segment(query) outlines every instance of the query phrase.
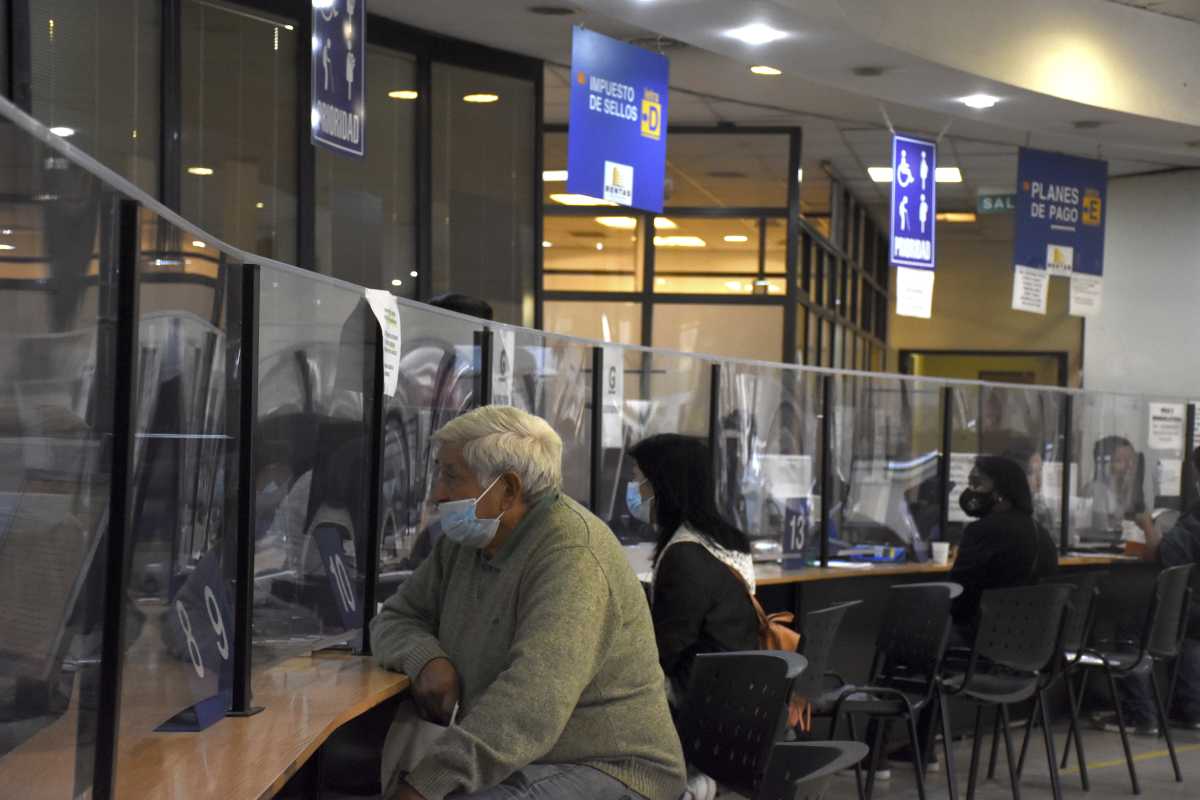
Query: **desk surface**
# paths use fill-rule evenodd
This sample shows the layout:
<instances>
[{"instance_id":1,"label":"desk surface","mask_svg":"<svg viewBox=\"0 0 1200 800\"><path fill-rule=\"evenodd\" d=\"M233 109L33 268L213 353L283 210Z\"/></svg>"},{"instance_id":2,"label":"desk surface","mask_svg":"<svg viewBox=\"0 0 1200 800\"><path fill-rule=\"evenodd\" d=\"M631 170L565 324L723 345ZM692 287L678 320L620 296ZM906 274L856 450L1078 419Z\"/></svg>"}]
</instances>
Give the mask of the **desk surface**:
<instances>
[{"instance_id":1,"label":"desk surface","mask_svg":"<svg viewBox=\"0 0 1200 800\"><path fill-rule=\"evenodd\" d=\"M775 564L755 564L757 586L768 586L865 577L916 575L929 575L931 580L937 580L937 576L944 575L951 569L951 565L936 565L930 562L924 563L876 564L860 567L840 567L787 569ZM1059 559L1060 567L1108 566L1117 563L1138 563L1128 559L1111 556L1066 556Z\"/></svg>"},{"instance_id":2,"label":"desk surface","mask_svg":"<svg viewBox=\"0 0 1200 800\"><path fill-rule=\"evenodd\" d=\"M137 704L123 708L118 746L117 796L136 798L251 800L273 797L339 726L405 690L409 684L407 676L379 669L370 659L336 653L293 658L255 674L253 701L265 711L246 718L224 718L201 733L148 733L160 720L139 719ZM74 778L77 697L68 713L0 760L0 788L22 786L34 797L71 797Z\"/></svg>"}]
</instances>

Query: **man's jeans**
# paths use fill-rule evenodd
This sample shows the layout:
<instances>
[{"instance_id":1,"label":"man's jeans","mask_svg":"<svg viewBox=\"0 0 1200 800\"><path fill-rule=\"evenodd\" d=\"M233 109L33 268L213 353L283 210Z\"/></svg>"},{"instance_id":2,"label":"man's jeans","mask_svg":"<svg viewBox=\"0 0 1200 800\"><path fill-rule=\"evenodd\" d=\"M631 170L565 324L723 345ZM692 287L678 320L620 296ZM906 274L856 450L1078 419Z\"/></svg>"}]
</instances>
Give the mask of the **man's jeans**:
<instances>
[{"instance_id":1,"label":"man's jeans","mask_svg":"<svg viewBox=\"0 0 1200 800\"><path fill-rule=\"evenodd\" d=\"M645 800L642 796L606 774L593 768L576 764L532 764L515 772L499 785L471 794L452 794L446 800Z\"/></svg>"},{"instance_id":2,"label":"man's jeans","mask_svg":"<svg viewBox=\"0 0 1200 800\"><path fill-rule=\"evenodd\" d=\"M1183 641L1179 657L1175 665L1177 680L1173 708L1167 708L1168 718L1189 722L1200 722L1200 640L1188 638ZM1131 675L1117 683L1122 711L1128 724L1139 725L1158 725L1158 720L1149 673L1144 672ZM1166 695L1169 686L1160 683L1163 702L1168 703Z\"/></svg>"}]
</instances>

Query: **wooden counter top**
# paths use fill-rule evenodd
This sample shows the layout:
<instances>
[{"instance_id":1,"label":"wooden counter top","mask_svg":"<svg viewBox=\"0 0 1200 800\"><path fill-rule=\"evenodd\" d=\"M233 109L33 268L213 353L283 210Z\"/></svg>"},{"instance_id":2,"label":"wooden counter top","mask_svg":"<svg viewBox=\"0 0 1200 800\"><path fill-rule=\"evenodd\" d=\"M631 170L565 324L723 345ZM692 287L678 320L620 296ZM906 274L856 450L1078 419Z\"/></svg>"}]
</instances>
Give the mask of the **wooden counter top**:
<instances>
[{"instance_id":1,"label":"wooden counter top","mask_svg":"<svg viewBox=\"0 0 1200 800\"><path fill-rule=\"evenodd\" d=\"M950 565L936 565L931 562L923 563L876 564L860 567L841 567L786 569L776 564L759 564L755 566L756 582L759 587L866 577L913 575L929 575L931 580L939 580L938 576L947 574L952 569ZM1118 563L1139 563L1128 559L1110 555L1082 556L1073 555L1059 558L1060 567L1106 566Z\"/></svg>"},{"instance_id":2,"label":"wooden counter top","mask_svg":"<svg viewBox=\"0 0 1200 800\"><path fill-rule=\"evenodd\" d=\"M265 710L255 716L240 718L226 717L200 733L157 733L152 730L162 719L147 719L135 703L123 703L118 745L117 796L133 798L255 800L273 797L339 726L409 688L408 677L381 669L370 658L339 654L321 654L292 658L254 674L254 702ZM23 787L21 794L28 797L71 797L73 788L78 697L65 715L0 760L0 796L13 796L14 787ZM139 679L135 673L125 675L126 685Z\"/></svg>"}]
</instances>

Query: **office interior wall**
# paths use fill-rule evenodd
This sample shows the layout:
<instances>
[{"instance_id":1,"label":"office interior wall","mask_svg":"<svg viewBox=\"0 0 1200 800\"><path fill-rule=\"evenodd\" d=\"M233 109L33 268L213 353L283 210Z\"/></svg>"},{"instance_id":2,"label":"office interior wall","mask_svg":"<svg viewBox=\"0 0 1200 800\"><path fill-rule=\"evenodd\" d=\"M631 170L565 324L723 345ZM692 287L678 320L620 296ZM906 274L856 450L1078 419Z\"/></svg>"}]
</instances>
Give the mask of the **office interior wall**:
<instances>
[{"instance_id":1,"label":"office interior wall","mask_svg":"<svg viewBox=\"0 0 1200 800\"><path fill-rule=\"evenodd\" d=\"M1068 386L1079 386L1083 355L1082 321L1068 315L1068 287L1065 279L1051 280L1046 316L1011 309L1012 285L1012 239L1000 239L984 241L943 239L938 245L938 260L931 320L897 316L892 305L889 347L894 351L889 359L889 368L898 369L897 353L902 350L971 350L1068 352Z\"/></svg>"},{"instance_id":2,"label":"office interior wall","mask_svg":"<svg viewBox=\"0 0 1200 800\"><path fill-rule=\"evenodd\" d=\"M1086 321L1084 386L1094 390L1200 396L1200 349L1196 348L1200 298L1200 169L1110 180L1105 245L1105 276L1101 314Z\"/></svg>"}]
</instances>

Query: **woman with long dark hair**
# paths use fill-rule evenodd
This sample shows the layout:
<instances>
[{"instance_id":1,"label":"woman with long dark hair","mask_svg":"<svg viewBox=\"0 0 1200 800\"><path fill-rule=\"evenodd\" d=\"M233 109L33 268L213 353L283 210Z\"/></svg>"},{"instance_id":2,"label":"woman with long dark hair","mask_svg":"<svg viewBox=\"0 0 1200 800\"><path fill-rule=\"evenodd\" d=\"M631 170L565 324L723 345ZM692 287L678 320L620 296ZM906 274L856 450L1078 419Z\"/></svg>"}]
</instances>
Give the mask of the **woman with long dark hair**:
<instances>
[{"instance_id":1,"label":"woman with long dark hair","mask_svg":"<svg viewBox=\"0 0 1200 800\"><path fill-rule=\"evenodd\" d=\"M633 480L627 488L627 500L632 516L656 527L658 536L653 558L652 613L661 664L669 682L673 706L683 699L694 658L701 653L758 649L758 620L750 598L756 586L748 536L725 520L717 510L712 455L707 445L696 438L664 433L645 439L632 448L631 455L636 463Z\"/></svg>"}]
</instances>

